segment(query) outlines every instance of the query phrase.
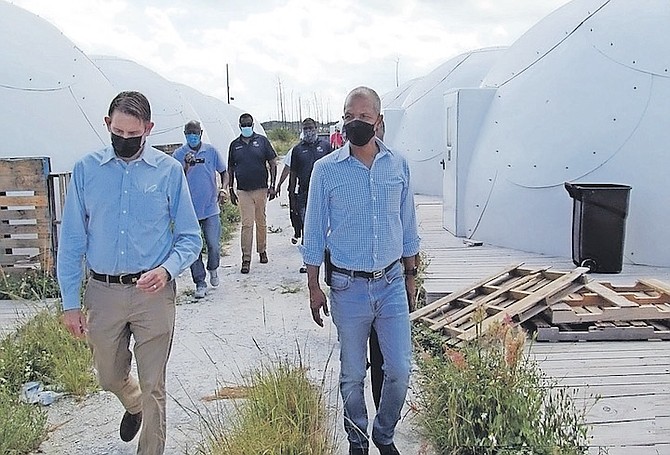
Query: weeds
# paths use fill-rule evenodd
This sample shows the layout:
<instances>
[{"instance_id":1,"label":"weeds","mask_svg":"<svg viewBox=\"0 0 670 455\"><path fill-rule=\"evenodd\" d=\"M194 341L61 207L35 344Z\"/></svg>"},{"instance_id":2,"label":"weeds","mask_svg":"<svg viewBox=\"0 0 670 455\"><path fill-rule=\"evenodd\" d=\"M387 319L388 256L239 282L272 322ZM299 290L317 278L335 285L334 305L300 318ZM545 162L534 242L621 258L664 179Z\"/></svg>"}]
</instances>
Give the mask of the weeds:
<instances>
[{"instance_id":1,"label":"weeds","mask_svg":"<svg viewBox=\"0 0 670 455\"><path fill-rule=\"evenodd\" d=\"M83 396L97 389L97 382L92 371L92 355L85 342L73 338L61 323L59 313L45 309L12 334L0 341L0 384L11 393L18 393L22 384L31 381L40 381L52 389L76 395Z\"/></svg>"},{"instance_id":2,"label":"weeds","mask_svg":"<svg viewBox=\"0 0 670 455\"><path fill-rule=\"evenodd\" d=\"M217 455L242 455L255 454L278 455L288 454L303 455L327 455L335 453L334 438L328 420L326 408L320 389L307 378L306 369L301 365L295 365L283 360L271 367L262 367L250 375L249 383L244 388L247 399L234 403L235 412L231 423L224 428L221 417L210 417L204 425L208 432L207 441L198 449L198 454Z\"/></svg>"},{"instance_id":3,"label":"weeds","mask_svg":"<svg viewBox=\"0 0 670 455\"><path fill-rule=\"evenodd\" d=\"M576 409L575 392L549 381L536 364L523 351L526 335L521 328L511 326L509 321L494 325L471 343L459 349L443 348L439 354L435 353L437 340L426 337L430 347L419 360L421 386L419 391L420 423L423 433L439 454L469 455L518 454L550 455L587 453L587 427L583 425L586 409Z\"/></svg>"},{"instance_id":4,"label":"weeds","mask_svg":"<svg viewBox=\"0 0 670 455\"><path fill-rule=\"evenodd\" d=\"M45 439L47 418L46 413L39 407L18 402L16 394L10 394L6 388L0 386L0 414L3 418L0 422L0 454L6 454L13 455L26 454L39 447L40 443Z\"/></svg>"},{"instance_id":5,"label":"weeds","mask_svg":"<svg viewBox=\"0 0 670 455\"><path fill-rule=\"evenodd\" d=\"M224 244L231 240L237 224L241 221L239 208L231 203L229 200L225 203L220 205L221 210L220 214L221 222L221 239Z\"/></svg>"},{"instance_id":6,"label":"weeds","mask_svg":"<svg viewBox=\"0 0 670 455\"><path fill-rule=\"evenodd\" d=\"M43 271L38 271L32 270L20 275L14 275L6 273L0 266L0 300L18 300L22 299L31 300L42 300L60 297L60 290L56 279L51 275Z\"/></svg>"},{"instance_id":7,"label":"weeds","mask_svg":"<svg viewBox=\"0 0 670 455\"><path fill-rule=\"evenodd\" d=\"M25 454L36 448L46 436L46 413L39 407L19 402L19 393L23 384L30 381L41 381L47 389L82 396L97 389L97 382L92 371L92 356L85 342L74 339L60 322L60 313L53 310L44 309L15 332L0 340L0 415L4 416L0 421L0 454Z\"/></svg>"}]
</instances>

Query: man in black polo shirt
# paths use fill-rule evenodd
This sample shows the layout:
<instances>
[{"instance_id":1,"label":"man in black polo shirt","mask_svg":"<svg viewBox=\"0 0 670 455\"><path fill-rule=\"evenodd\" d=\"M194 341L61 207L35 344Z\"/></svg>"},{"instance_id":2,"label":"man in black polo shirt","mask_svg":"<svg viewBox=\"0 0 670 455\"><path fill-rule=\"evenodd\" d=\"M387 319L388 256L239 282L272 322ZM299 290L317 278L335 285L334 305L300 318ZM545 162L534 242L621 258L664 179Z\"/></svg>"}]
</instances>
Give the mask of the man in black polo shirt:
<instances>
[{"instance_id":1,"label":"man in black polo shirt","mask_svg":"<svg viewBox=\"0 0 670 455\"><path fill-rule=\"evenodd\" d=\"M266 201L275 197L276 166L275 159L277 155L267 137L254 133L253 128L253 117L247 113L243 113L239 119L241 135L231 142L229 149L228 168L230 179L230 199L233 204L239 204L241 219L241 239L242 261L241 273L249 273L251 260L254 224L256 228L256 241L260 262L267 263L268 259L266 249L267 240L266 213ZM234 184L237 180L238 195L234 191ZM268 168L270 177L270 186L268 186Z\"/></svg>"},{"instance_id":2,"label":"man in black polo shirt","mask_svg":"<svg viewBox=\"0 0 670 455\"><path fill-rule=\"evenodd\" d=\"M316 121L311 118L305 118L302 123L303 138L298 144L293 147L290 167L289 186L289 195L294 195L296 183L298 187L296 198L296 208L304 225L305 214L309 184L312 171L315 161L330 153L332 149L328 141L318 137ZM301 273L306 273L306 267L302 266L300 270ZM274 192L279 193L279 185Z\"/></svg>"}]
</instances>

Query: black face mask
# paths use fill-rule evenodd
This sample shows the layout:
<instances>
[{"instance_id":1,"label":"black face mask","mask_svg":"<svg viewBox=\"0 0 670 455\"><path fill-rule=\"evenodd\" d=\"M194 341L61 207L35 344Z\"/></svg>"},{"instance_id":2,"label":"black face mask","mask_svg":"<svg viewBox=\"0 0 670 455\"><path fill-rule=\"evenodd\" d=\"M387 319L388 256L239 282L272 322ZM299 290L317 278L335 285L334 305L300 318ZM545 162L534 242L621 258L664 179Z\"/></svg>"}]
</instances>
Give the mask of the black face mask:
<instances>
[{"instance_id":1,"label":"black face mask","mask_svg":"<svg viewBox=\"0 0 670 455\"><path fill-rule=\"evenodd\" d=\"M357 119L345 124L344 125L344 130L347 138L353 145L360 146L366 145L375 134L374 124L371 124Z\"/></svg>"},{"instance_id":2,"label":"black face mask","mask_svg":"<svg viewBox=\"0 0 670 455\"><path fill-rule=\"evenodd\" d=\"M134 137L124 138L113 133L111 133L111 139L113 148L116 154L121 158L129 158L135 155L140 149L142 145L142 140L143 136L138 136Z\"/></svg>"}]
</instances>

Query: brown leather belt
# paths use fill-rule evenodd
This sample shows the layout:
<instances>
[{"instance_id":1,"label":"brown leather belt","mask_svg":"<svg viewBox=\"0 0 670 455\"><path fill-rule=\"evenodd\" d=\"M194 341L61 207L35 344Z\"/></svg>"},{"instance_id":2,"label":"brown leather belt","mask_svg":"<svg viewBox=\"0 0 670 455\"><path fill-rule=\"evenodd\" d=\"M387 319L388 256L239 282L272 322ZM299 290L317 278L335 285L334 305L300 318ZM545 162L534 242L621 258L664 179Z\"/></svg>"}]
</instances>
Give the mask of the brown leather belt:
<instances>
[{"instance_id":1,"label":"brown leather belt","mask_svg":"<svg viewBox=\"0 0 670 455\"><path fill-rule=\"evenodd\" d=\"M94 271L91 271L91 277L95 280L111 284L135 284L143 272L134 273L121 275L110 275L100 274Z\"/></svg>"},{"instance_id":2,"label":"brown leather belt","mask_svg":"<svg viewBox=\"0 0 670 455\"><path fill-rule=\"evenodd\" d=\"M349 276L376 280L382 277L389 271L393 268L393 266L400 260L395 260L390 264L383 269L377 270L372 272L362 271L353 271L345 269L332 265L332 270L339 273L344 274Z\"/></svg>"}]
</instances>

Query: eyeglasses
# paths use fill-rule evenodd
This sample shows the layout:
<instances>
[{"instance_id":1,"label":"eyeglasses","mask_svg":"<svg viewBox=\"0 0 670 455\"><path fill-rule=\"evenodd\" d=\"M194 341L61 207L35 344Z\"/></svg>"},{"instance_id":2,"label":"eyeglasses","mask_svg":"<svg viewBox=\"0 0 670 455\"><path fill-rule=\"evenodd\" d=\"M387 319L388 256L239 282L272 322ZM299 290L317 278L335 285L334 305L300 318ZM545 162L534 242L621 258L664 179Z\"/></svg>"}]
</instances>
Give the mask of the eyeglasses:
<instances>
[{"instance_id":1,"label":"eyeglasses","mask_svg":"<svg viewBox=\"0 0 670 455\"><path fill-rule=\"evenodd\" d=\"M253 125L253 123L244 124L240 123L240 127L252 127Z\"/></svg>"},{"instance_id":2,"label":"eyeglasses","mask_svg":"<svg viewBox=\"0 0 670 455\"><path fill-rule=\"evenodd\" d=\"M311 131L317 129L313 126L306 126L301 129L304 131Z\"/></svg>"},{"instance_id":3,"label":"eyeglasses","mask_svg":"<svg viewBox=\"0 0 670 455\"><path fill-rule=\"evenodd\" d=\"M194 134L199 135L200 133L200 131L185 131L184 133L185 135Z\"/></svg>"}]
</instances>

